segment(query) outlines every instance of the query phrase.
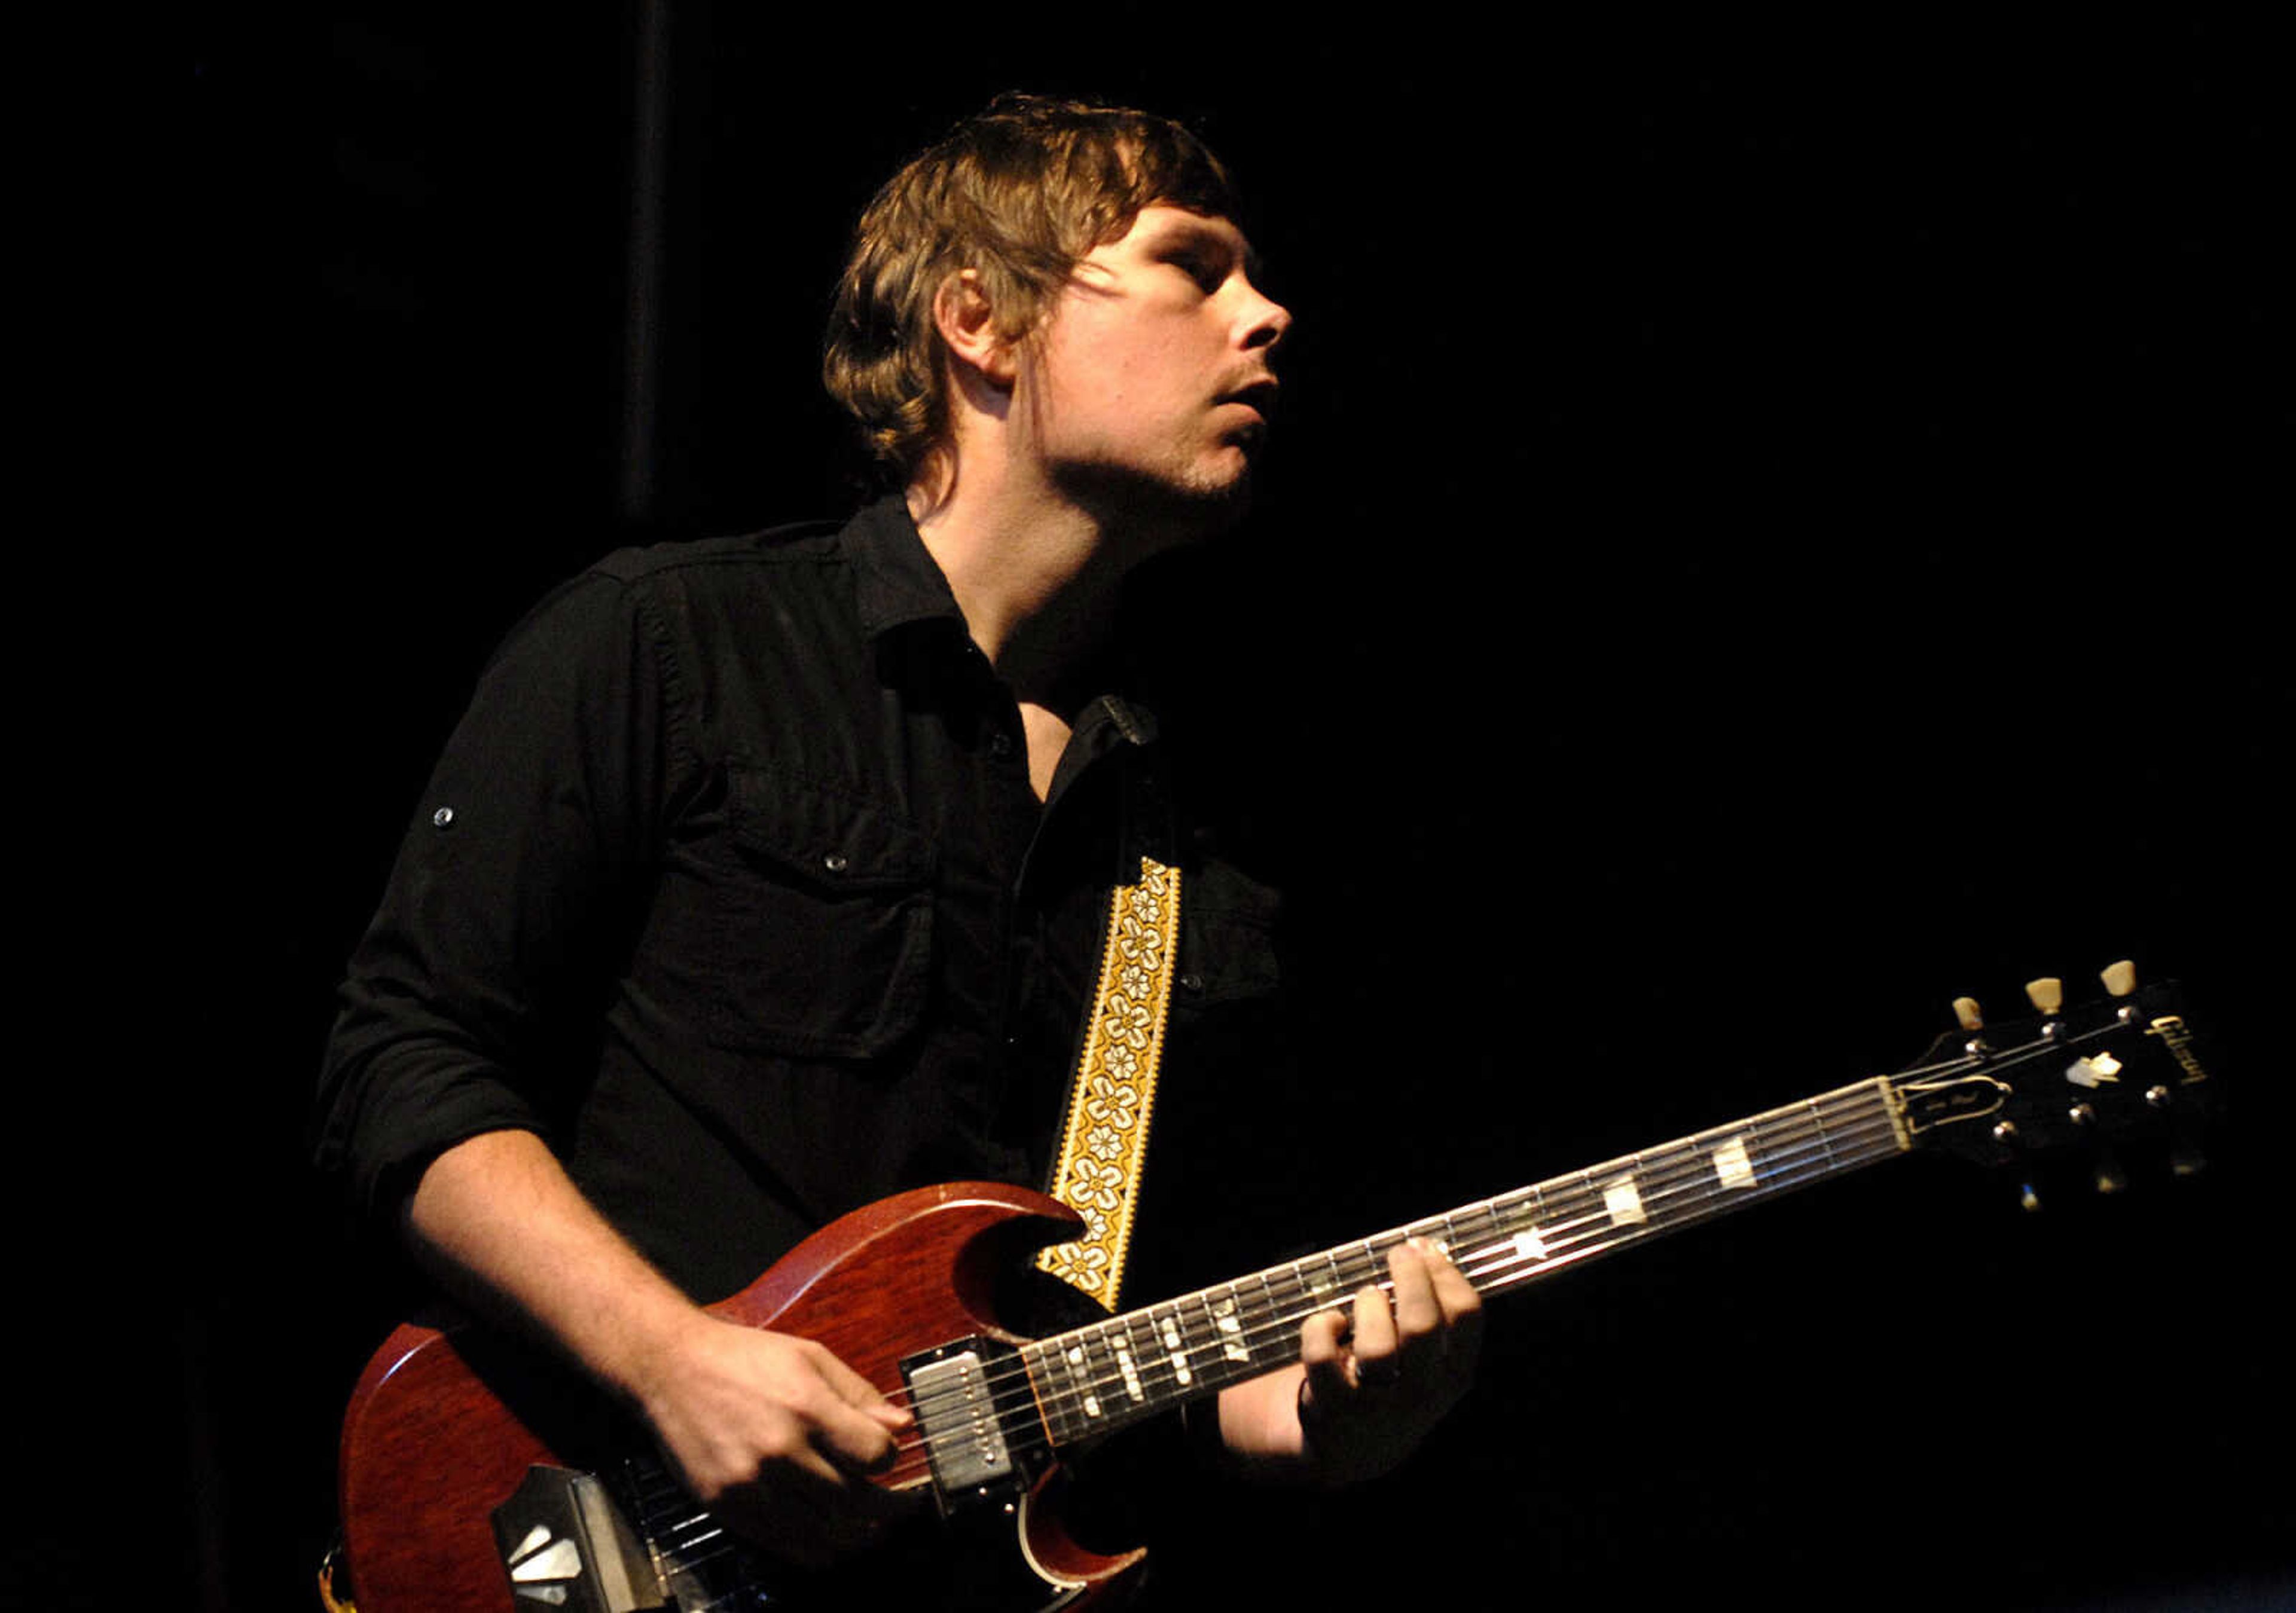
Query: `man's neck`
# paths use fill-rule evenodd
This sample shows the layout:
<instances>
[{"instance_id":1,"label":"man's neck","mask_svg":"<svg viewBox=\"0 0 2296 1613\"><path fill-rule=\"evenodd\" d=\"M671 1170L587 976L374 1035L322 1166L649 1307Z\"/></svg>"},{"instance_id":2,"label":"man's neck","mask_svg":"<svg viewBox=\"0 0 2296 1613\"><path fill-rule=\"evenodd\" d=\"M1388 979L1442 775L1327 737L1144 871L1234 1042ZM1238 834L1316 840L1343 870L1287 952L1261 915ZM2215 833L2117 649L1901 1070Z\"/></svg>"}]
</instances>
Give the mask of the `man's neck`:
<instances>
[{"instance_id":1,"label":"man's neck","mask_svg":"<svg viewBox=\"0 0 2296 1613\"><path fill-rule=\"evenodd\" d=\"M1100 690L1086 686L1112 635L1117 593L1124 571L1115 544L1099 518L1041 487L982 474L968 476L965 485L937 489L913 484L906 499L922 539L948 582L973 639L1025 706L1038 706L1065 722Z\"/></svg>"}]
</instances>

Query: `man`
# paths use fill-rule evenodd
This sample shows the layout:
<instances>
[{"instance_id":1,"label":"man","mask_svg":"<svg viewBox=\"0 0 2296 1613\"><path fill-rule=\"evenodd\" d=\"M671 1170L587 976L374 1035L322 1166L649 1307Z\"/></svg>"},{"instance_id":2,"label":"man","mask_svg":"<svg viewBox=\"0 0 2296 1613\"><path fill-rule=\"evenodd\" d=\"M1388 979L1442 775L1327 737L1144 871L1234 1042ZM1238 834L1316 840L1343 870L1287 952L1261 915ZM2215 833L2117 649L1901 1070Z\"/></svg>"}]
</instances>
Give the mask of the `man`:
<instances>
[{"instance_id":1,"label":"man","mask_svg":"<svg viewBox=\"0 0 2296 1613\"><path fill-rule=\"evenodd\" d=\"M832 321L824 370L898 490L841 528L621 553L552 595L497 652L422 801L381 912L354 961L322 1091L320 1159L450 1292L547 1341L643 1415L694 1494L774 1553L824 1563L865 1542L889 1502L864 1476L888 1461L910 1417L816 1343L722 1322L697 1306L742 1285L817 1224L896 1189L950 1178L1044 1178L1111 888L1152 846L1203 890L1185 910L1170 1084L1188 1083L1187 1032L1261 986L1265 892L1177 839L1152 717L1105 686L1118 585L1144 557L1222 529L1241 512L1268 427L1288 313L1259 291L1226 172L1185 129L1136 112L1007 97L906 168L864 214ZM1474 1292L1436 1251L1406 1248L1392 1258L1393 1305L1374 1289L1304 1325L1297 1364L1222 1392L1210 1433L1249 1471L1321 1482L1377 1473L1408 1452L1468 1382L1480 1318Z\"/></svg>"}]
</instances>

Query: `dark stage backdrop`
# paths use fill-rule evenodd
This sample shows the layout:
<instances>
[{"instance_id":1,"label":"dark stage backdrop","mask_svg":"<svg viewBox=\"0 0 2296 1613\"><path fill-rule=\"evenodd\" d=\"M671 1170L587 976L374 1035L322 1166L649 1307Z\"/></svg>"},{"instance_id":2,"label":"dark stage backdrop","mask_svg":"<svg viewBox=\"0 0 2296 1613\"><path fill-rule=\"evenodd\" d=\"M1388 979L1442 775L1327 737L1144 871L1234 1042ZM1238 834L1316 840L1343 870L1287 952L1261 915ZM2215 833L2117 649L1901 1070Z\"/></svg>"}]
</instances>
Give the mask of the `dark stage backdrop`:
<instances>
[{"instance_id":1,"label":"dark stage backdrop","mask_svg":"<svg viewBox=\"0 0 2296 1613\"><path fill-rule=\"evenodd\" d=\"M1250 530L1155 582L1188 658L1163 664L1167 695L1300 917L1296 982L1318 1084L1249 1101L1250 1129L1157 1168L1204 1199L1267 1205L1265 1257L1558 1172L1913 1060L1966 991L2006 1013L2042 973L2084 991L2111 959L2185 978L2238 1102L2209 1180L2021 1216L2007 1183L1906 1163L1562 1280L1494 1311L1485 1386L1421 1462L1371 1490L1211 1519L1172 1566L1185 1606L1255 1606L1272 1594L1475 1601L1496 1572L1531 1603L1640 1606L1679 1595L1856 1608L1940 1593L1969 1608L2262 1607L2295 1593L2279 1137L2290 692L2279 553L2290 536L2285 98L2262 38L2185 23L2095 32L1934 26L1513 28L1445 5L1333 26L1238 7L1103 10L1088 23L853 11L795 31L784 9L690 4L649 46L643 20L329 5L285 35L211 17L185 70L193 116L162 151L190 203L180 475L127 561L155 587L137 846L164 921L146 1074L117 1095L141 1193L138 1296L127 1358L73 1343L119 1425L67 1471L105 1495L133 1453L138 1598L180 1608L295 1609L329 1525L332 1419L383 1318L340 1260L328 1209L303 1175L301 1129L336 975L373 903L404 816L490 644L543 589L611 546L844 511L854 466L815 378L819 324L852 215L899 159L1004 86L1126 98L1196 119L1243 179L1271 290L1296 311L1280 433ZM20 1553L49 1602L111 1599L122 1568L115 1511L30 1534ZM1259 1260L1261 1231L1207 1216L1204 1246Z\"/></svg>"}]
</instances>

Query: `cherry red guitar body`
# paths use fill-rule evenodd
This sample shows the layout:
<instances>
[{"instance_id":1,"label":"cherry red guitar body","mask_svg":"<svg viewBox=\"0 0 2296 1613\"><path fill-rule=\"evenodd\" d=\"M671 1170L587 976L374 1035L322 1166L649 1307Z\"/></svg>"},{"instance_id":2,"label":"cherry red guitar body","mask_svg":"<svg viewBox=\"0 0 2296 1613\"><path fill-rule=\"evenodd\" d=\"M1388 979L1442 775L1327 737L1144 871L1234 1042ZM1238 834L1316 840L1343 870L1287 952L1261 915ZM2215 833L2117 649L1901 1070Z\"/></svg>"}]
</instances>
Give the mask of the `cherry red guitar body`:
<instances>
[{"instance_id":1,"label":"cherry red guitar body","mask_svg":"<svg viewBox=\"0 0 2296 1613\"><path fill-rule=\"evenodd\" d=\"M351 1591L361 1613L503 1613L572 1604L530 1592L514 1596L491 1518L537 1467L588 1470L648 1446L641 1431L562 1372L478 1328L439 1330L406 1324L396 1331L369 1363L347 1410L340 1446L340 1504ZM999 1286L1033 1249L1074 1233L1076 1217L1052 1199L1000 1183L955 1183L902 1194L856 1211L816 1232L744 1290L709 1308L729 1319L819 1341L890 1396L902 1396L901 1360L944 1343L980 1334L1017 1342L995 1314ZM897 1571L906 1606L1081 1607L1103 1598L1144 1553L1091 1552L1070 1537L1062 1508L1066 1486L1055 1469L1016 1505L928 1565ZM856 1605L836 1578L744 1592L742 1605L767 1608ZM928 1518L922 1532L940 1535L941 1525Z\"/></svg>"}]
</instances>

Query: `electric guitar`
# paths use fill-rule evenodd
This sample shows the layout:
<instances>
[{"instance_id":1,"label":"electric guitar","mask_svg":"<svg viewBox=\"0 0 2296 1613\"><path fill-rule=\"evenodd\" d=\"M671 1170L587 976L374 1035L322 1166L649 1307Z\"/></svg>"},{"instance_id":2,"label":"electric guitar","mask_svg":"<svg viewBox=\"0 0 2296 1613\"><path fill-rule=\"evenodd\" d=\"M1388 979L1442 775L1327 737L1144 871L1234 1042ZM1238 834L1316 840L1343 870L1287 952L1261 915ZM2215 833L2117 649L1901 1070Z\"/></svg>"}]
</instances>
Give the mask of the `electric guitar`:
<instances>
[{"instance_id":1,"label":"electric guitar","mask_svg":"<svg viewBox=\"0 0 2296 1613\"><path fill-rule=\"evenodd\" d=\"M1004 1184L959 1183L902 1194L853 1212L814 1234L716 1313L818 1340L916 1417L879 1484L931 1500L906 1536L827 1577L796 1575L747 1552L679 1488L640 1431L528 1352L478 1329L398 1328L368 1364L345 1415L339 1478L344 1555L358 1613L841 1608L1075 1609L1113 1596L1144 1552L1088 1547L1070 1527L1065 1457L1099 1437L1294 1360L1301 1321L1385 1280L1386 1254L1406 1237L1434 1239L1480 1292L1506 1290L1634 1244L1931 1144L1999 1166L2066 1142L2086 1147L2096 1186L2114 1191L2141 1155L2168 1154L2180 1171L2194 1167L2194 1136L2214 1096L2172 984L2137 988L2128 964L2113 965L2101 1002L2068 1011L2054 979L2029 987L2039 1017L1988 1030L1968 998L1956 1004L1962 1022L1916 1064L1207 1289L1032 1340L999 1322L1004 1289L1037 1248L1073 1236L1077 1218L1052 1199Z\"/></svg>"}]
</instances>

